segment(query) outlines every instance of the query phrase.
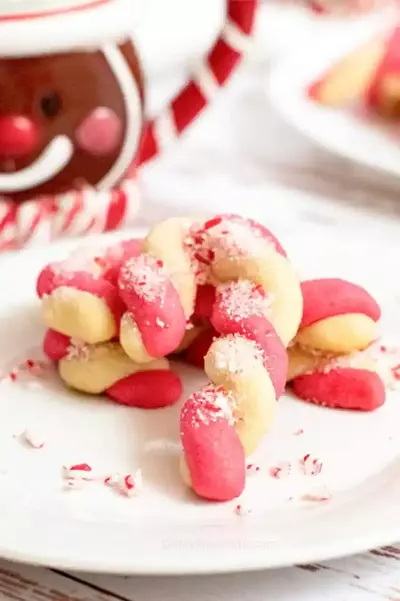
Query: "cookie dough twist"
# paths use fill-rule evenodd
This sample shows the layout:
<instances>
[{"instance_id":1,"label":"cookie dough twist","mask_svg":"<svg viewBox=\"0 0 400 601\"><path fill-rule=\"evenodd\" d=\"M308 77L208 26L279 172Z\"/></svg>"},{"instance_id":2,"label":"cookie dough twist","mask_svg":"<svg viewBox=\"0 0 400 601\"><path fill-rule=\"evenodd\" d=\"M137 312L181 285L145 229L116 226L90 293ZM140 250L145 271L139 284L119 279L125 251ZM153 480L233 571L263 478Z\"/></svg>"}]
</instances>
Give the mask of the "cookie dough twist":
<instances>
[{"instance_id":1,"label":"cookie dough twist","mask_svg":"<svg viewBox=\"0 0 400 601\"><path fill-rule=\"evenodd\" d=\"M385 401L385 386L378 372L379 368L376 355L370 348L376 337L376 327L381 315L380 307L371 295L362 287L340 279L319 279L302 282L302 288L304 307L303 316L299 331L289 349L289 370L288 379L291 383L295 394L301 399L325 406L370 411L380 407Z\"/></svg>"},{"instance_id":2,"label":"cookie dough twist","mask_svg":"<svg viewBox=\"0 0 400 601\"><path fill-rule=\"evenodd\" d=\"M78 249L65 260L47 265L39 275L36 288L37 294L41 300L42 319L46 327L70 337L94 344L109 341L118 335L119 325L125 307L119 296L116 282L121 264L129 257L139 254L141 249L141 240L126 240L109 248L91 249Z\"/></svg>"},{"instance_id":3,"label":"cookie dough twist","mask_svg":"<svg viewBox=\"0 0 400 601\"><path fill-rule=\"evenodd\" d=\"M180 379L176 374L169 370L169 363L167 359L161 359L141 365L136 364L126 355L118 342L110 341L93 345L87 344L70 338L53 330L48 330L44 336L43 349L46 356L57 363L58 371L61 378L68 387L83 393L95 395L104 394L117 403L128 406L149 409L154 409L169 406L178 401L182 392L182 387Z\"/></svg>"},{"instance_id":4,"label":"cookie dough twist","mask_svg":"<svg viewBox=\"0 0 400 601\"><path fill-rule=\"evenodd\" d=\"M184 453L181 467L184 479L200 497L217 500L225 500L240 493L242 489L245 457L253 453L272 424L276 409L276 402L283 392L287 373L287 358L286 347L297 331L302 315L302 297L299 279L284 251L272 234L261 225L234 215L222 215L190 229L188 243L198 285L215 287L214 298L210 305L210 321L218 336L211 345L205 358L204 369L212 384L188 398L181 411L181 437Z\"/></svg>"}]
</instances>

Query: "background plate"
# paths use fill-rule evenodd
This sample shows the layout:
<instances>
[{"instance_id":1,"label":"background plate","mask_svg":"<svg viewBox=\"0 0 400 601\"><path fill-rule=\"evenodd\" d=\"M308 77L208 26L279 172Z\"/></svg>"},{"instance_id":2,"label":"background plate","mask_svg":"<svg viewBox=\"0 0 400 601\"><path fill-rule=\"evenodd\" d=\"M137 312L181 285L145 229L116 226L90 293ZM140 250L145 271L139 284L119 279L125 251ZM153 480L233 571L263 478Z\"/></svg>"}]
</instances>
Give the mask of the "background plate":
<instances>
[{"instance_id":1,"label":"background plate","mask_svg":"<svg viewBox=\"0 0 400 601\"><path fill-rule=\"evenodd\" d=\"M309 100L307 96L307 88L335 62L381 30L394 25L394 14L390 12L366 20L341 25L340 30L324 31L322 35L312 37L307 45L303 46L284 60L279 62L267 80L267 92L274 109L288 122L306 136L327 150L367 167L372 168L397 177L400 176L400 140L398 135L392 134L382 126L361 120L346 110L324 108Z\"/></svg>"}]
</instances>

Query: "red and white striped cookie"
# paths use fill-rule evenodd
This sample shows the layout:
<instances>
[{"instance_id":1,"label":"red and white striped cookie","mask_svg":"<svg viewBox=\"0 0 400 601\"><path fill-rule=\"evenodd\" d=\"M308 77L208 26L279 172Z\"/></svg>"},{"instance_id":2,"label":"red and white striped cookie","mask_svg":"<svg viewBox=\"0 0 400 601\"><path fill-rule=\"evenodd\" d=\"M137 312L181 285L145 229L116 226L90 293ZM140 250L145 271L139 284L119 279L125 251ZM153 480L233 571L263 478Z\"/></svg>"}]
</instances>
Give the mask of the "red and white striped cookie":
<instances>
[{"instance_id":1,"label":"red and white striped cookie","mask_svg":"<svg viewBox=\"0 0 400 601\"><path fill-rule=\"evenodd\" d=\"M130 256L140 253L140 240L129 240L101 250L82 250L74 253L64 261L47 265L39 275L37 282L37 293L42 301L42 318L46 326L63 334L93 344L110 340L118 334L120 321L126 307L119 295L116 280L122 262Z\"/></svg>"},{"instance_id":2,"label":"red and white striped cookie","mask_svg":"<svg viewBox=\"0 0 400 601\"><path fill-rule=\"evenodd\" d=\"M304 304L303 315L299 331L294 341L301 346L334 354L346 353L366 348L376 336L376 324L379 320L381 315L380 307L372 296L362 287L341 279L333 278L304 281L301 286Z\"/></svg>"},{"instance_id":3,"label":"red and white striped cookie","mask_svg":"<svg viewBox=\"0 0 400 601\"><path fill-rule=\"evenodd\" d=\"M155 409L172 405L178 401L182 393L182 385L179 377L169 369L169 362L165 359L158 360L144 365L138 365L128 358L118 343L110 342L94 345L90 345L78 340L73 339L52 330L48 330L43 341L43 350L47 357L58 363L58 370L61 378L68 387L89 394L104 394L119 404L146 409Z\"/></svg>"},{"instance_id":4,"label":"red and white striped cookie","mask_svg":"<svg viewBox=\"0 0 400 601\"><path fill-rule=\"evenodd\" d=\"M180 432L184 453L181 463L181 474L186 484L201 498L213 501L227 501L240 496L245 487L246 459L242 443L233 425L234 421L233 412L233 399L222 388L216 388L211 386L193 394L186 402L180 416Z\"/></svg>"},{"instance_id":5,"label":"red and white striped cookie","mask_svg":"<svg viewBox=\"0 0 400 601\"><path fill-rule=\"evenodd\" d=\"M288 380L291 381L294 393L301 399L317 404L329 407L369 411L379 408L386 401L385 385L378 372L378 364L368 351L376 336L376 324L380 319L381 311L379 306L371 295L362 287L340 279L322 279L303 282L302 287L304 303L303 317L299 332L289 350L289 371Z\"/></svg>"}]
</instances>

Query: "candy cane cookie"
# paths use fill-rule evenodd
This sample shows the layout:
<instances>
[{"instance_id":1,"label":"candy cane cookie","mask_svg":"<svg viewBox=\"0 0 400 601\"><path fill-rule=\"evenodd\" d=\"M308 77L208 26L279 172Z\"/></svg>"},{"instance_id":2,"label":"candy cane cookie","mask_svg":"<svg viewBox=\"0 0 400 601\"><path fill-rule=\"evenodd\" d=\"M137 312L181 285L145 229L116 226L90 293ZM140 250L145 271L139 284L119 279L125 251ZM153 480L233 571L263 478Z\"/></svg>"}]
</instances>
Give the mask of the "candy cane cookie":
<instances>
[{"instance_id":1,"label":"candy cane cookie","mask_svg":"<svg viewBox=\"0 0 400 601\"><path fill-rule=\"evenodd\" d=\"M385 401L385 386L378 372L379 368L376 357L371 355L370 348L376 337L376 325L380 318L381 312L380 307L369 293L359 286L340 279L321 279L302 282L302 288L304 305L303 316L299 331L289 349L289 368L288 379L291 383L295 394L300 398L317 404L338 408L371 411L381 406Z\"/></svg>"},{"instance_id":2,"label":"candy cane cookie","mask_svg":"<svg viewBox=\"0 0 400 601\"><path fill-rule=\"evenodd\" d=\"M193 312L196 295L196 283L189 258L184 248L184 241L190 220L182 218L168 220L153 227L143 242L143 251L140 256L132 258L123 264L120 270L118 284L120 296L128 309L122 317L120 328L120 342L127 355L138 363L145 363L172 353L181 345Z\"/></svg>"},{"instance_id":3,"label":"candy cane cookie","mask_svg":"<svg viewBox=\"0 0 400 601\"><path fill-rule=\"evenodd\" d=\"M182 386L179 377L169 370L169 363L165 358L142 365L137 365L127 356L117 342L108 342L95 345L90 345L70 338L52 330L48 330L44 338L43 347L44 353L52 360L58 362L58 372L63 382L70 388L91 395L104 394L119 404L149 409L154 409L171 405L178 401L182 392Z\"/></svg>"},{"instance_id":4,"label":"candy cane cookie","mask_svg":"<svg viewBox=\"0 0 400 601\"><path fill-rule=\"evenodd\" d=\"M240 494L244 485L245 457L253 453L273 423L278 399L284 390L288 367L286 346L298 330L303 310L300 282L297 275L276 239L263 227L237 216L217 217L191 229L189 243L198 283L202 285L211 284L215 286L215 299L211 310L210 321L218 336L212 343L204 360L205 372L211 382L208 386L188 399L181 411L181 437L184 453L181 463L182 478L200 497L217 500L226 500ZM231 449L236 459L234 465L226 459ZM242 452L237 451L240 442Z\"/></svg>"},{"instance_id":5,"label":"candy cane cookie","mask_svg":"<svg viewBox=\"0 0 400 601\"><path fill-rule=\"evenodd\" d=\"M76 251L64 261L47 265L39 275L37 282L37 293L42 302L42 318L46 326L67 336L83 340L88 343L94 344L110 340L118 334L120 320L125 309L123 302L119 296L116 281L121 264L127 257L139 253L141 242L137 240L128 240L105 249Z\"/></svg>"}]
</instances>

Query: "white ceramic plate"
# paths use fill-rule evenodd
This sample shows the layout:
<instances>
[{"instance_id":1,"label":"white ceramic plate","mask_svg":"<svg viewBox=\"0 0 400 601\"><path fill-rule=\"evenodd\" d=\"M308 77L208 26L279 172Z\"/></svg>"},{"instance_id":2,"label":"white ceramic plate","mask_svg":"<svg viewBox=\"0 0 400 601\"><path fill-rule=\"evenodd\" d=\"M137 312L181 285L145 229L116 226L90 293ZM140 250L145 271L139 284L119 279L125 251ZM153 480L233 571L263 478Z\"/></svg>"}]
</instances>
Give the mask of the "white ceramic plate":
<instances>
[{"instance_id":1,"label":"white ceramic plate","mask_svg":"<svg viewBox=\"0 0 400 601\"><path fill-rule=\"evenodd\" d=\"M322 36L311 38L308 45L300 48L283 61L279 63L268 78L267 89L270 100L275 110L289 123L315 142L327 150L367 167L377 169L389 175L400 176L400 140L398 136L392 135L382 125L369 123L354 115L350 111L323 107L311 101L307 96L307 88L334 63L382 29L393 26L393 15L385 15L377 17L347 26L343 23L337 30L325 31Z\"/></svg>"},{"instance_id":2,"label":"white ceramic plate","mask_svg":"<svg viewBox=\"0 0 400 601\"><path fill-rule=\"evenodd\" d=\"M246 492L242 500L224 504L201 503L189 494L178 476L178 407L151 413L118 406L99 398L85 398L64 390L55 377L37 388L4 381L0 387L0 557L76 570L147 574L207 573L276 567L325 559L400 540L400 469L398 425L400 418L400 395L391 392L386 405L374 414L345 413L311 406L286 396L280 400L278 421L254 459L261 471L249 478ZM302 276L343 276L366 286L379 298L385 310L383 329L392 336L400 337L399 303L400 285L395 270L399 248L372 248L367 243L342 241L339 249L334 236L309 236L282 239ZM40 342L43 332L34 290L37 271L48 261L64 257L72 243L63 243L50 248L13 254L0 259L0 364L7 371L16 359L24 359ZM132 472L141 467L144 485L141 496L125 499L100 484L90 483L81 490L64 491L60 467L86 461L100 474ZM324 463L320 476L304 476L296 467L300 458L309 452ZM46 445L41 449L26 448L15 435L27 428L42 434ZM185 396L202 384L205 378L195 370L179 368L185 379ZM280 481L269 476L269 468L284 461L292 462L292 475ZM325 504L302 501L303 494L317 492L326 486L333 498ZM239 502L253 513L239 516L234 511ZM301 428L305 434L294 435Z\"/></svg>"}]
</instances>

